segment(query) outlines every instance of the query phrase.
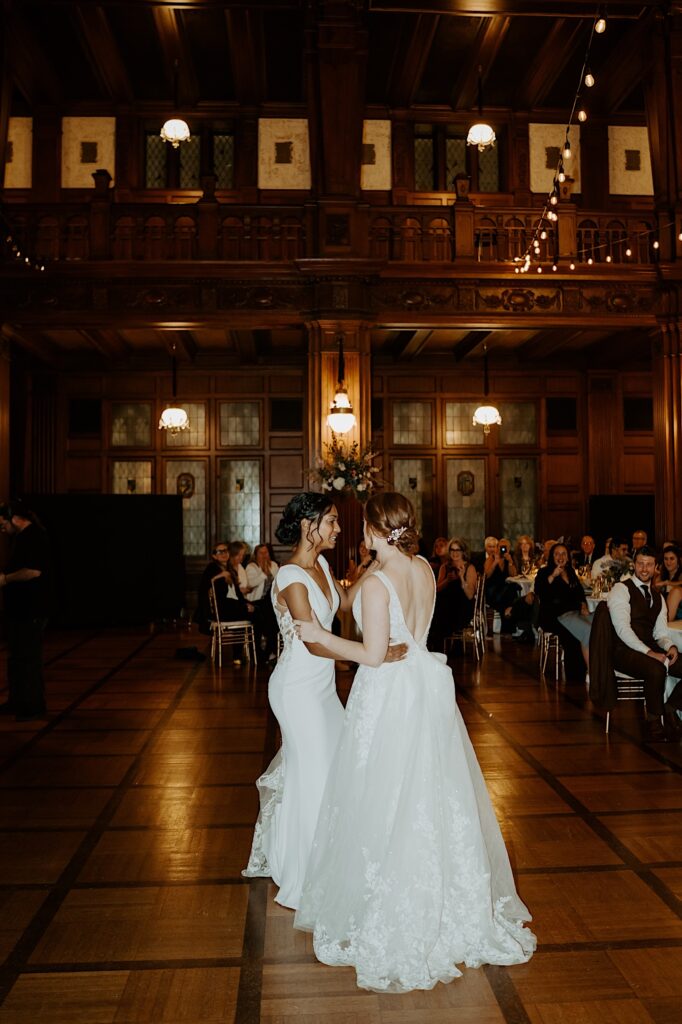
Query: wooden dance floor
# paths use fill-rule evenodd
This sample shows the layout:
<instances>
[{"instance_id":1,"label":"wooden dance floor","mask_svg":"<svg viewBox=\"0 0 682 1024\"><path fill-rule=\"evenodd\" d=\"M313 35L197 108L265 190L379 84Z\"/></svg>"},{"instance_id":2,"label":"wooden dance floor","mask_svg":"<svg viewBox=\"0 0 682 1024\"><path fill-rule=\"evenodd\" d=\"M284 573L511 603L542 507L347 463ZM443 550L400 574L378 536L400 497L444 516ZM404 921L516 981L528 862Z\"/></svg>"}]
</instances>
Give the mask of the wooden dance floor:
<instances>
[{"instance_id":1,"label":"wooden dance floor","mask_svg":"<svg viewBox=\"0 0 682 1024\"><path fill-rule=\"evenodd\" d=\"M172 656L182 637L134 633L48 635L49 722L22 724L0 720L0 953L0 1024L332 1024L525 1024L680 1024L682 1014L682 746L640 744L640 704L617 707L609 740L582 687L539 681L536 651L496 638L479 672L469 658L455 658L459 700L499 815L522 896L532 910L540 949L527 966L466 970L462 979L428 992L386 997L356 989L353 970L321 967L314 959L309 936L291 930L292 913L274 905L269 882L242 880L256 813L255 779L276 749L276 727L267 710L267 673L179 661ZM351 677L340 677L345 699Z\"/></svg>"}]
</instances>

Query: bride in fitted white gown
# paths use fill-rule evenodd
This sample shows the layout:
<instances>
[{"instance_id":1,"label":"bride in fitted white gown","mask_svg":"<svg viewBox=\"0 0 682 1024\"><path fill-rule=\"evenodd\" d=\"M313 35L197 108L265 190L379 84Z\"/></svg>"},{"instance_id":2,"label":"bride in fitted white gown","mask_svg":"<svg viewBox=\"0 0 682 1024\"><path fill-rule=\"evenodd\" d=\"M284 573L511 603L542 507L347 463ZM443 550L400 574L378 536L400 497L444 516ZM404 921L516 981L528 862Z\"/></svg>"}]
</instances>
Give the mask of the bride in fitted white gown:
<instances>
[{"instance_id":1,"label":"bride in fitted white gown","mask_svg":"<svg viewBox=\"0 0 682 1024\"><path fill-rule=\"evenodd\" d=\"M346 593L335 580L321 551L333 548L340 530L337 511L329 496L307 492L297 495L288 505L275 534L282 543L296 543L291 562L281 567L270 593L283 640L283 650L269 682L269 701L281 730L282 746L266 771L257 781L260 797L260 813L255 828L251 853L245 877L271 877L279 887L276 901L294 910L298 905L326 780L342 727L344 711L336 692L334 655L322 646L309 645L311 650L295 636L291 613L309 618L312 611L328 630L340 605L348 608L363 579ZM392 648L394 658L400 656L401 647Z\"/></svg>"},{"instance_id":2,"label":"bride in fitted white gown","mask_svg":"<svg viewBox=\"0 0 682 1024\"><path fill-rule=\"evenodd\" d=\"M531 916L517 894L508 857L476 757L455 700L452 672L425 647L435 596L434 578L426 560L410 557L416 537L412 507L402 495L377 495L366 504L366 544L376 547L382 571L376 572L355 600L354 613L365 634L362 644L327 636L318 625L296 620L296 628L305 640L323 643L338 656L361 662L347 707L339 745L328 779L295 926L313 932L316 957L326 964L354 966L359 986L387 993L429 988L460 976L459 963L473 968L485 963L507 965L528 961L535 947L535 936L523 925ZM388 635L409 645L406 659L388 669L380 664Z\"/></svg>"}]
</instances>

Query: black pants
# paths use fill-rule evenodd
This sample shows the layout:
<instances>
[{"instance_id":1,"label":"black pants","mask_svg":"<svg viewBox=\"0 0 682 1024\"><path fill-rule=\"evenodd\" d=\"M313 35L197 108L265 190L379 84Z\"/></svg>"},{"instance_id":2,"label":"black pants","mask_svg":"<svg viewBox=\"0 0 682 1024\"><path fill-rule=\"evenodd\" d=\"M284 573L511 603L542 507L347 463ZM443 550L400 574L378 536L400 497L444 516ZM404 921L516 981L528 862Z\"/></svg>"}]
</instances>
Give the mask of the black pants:
<instances>
[{"instance_id":1,"label":"black pants","mask_svg":"<svg viewBox=\"0 0 682 1024\"><path fill-rule=\"evenodd\" d=\"M7 671L9 694L9 703L17 715L28 716L43 714L46 710L43 675L43 636L46 623L45 618L25 619L7 616L5 620L5 631L8 651L7 660Z\"/></svg>"},{"instance_id":2,"label":"black pants","mask_svg":"<svg viewBox=\"0 0 682 1024\"><path fill-rule=\"evenodd\" d=\"M643 680L645 701L647 713L658 717L663 713L666 670L661 662L643 653L634 650L621 643L614 645L612 664L614 669ZM682 709L682 686L678 684L667 702L669 706L677 710ZM668 670L668 674L679 678L682 677L682 655Z\"/></svg>"}]
</instances>

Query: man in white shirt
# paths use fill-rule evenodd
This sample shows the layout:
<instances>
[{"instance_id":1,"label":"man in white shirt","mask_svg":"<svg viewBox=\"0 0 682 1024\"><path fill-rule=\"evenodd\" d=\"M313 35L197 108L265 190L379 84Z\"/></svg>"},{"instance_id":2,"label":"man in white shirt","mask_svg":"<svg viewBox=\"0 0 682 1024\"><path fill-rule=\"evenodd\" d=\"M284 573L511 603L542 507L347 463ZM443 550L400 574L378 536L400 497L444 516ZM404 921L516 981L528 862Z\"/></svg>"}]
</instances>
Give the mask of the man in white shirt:
<instances>
[{"instance_id":1,"label":"man in white shirt","mask_svg":"<svg viewBox=\"0 0 682 1024\"><path fill-rule=\"evenodd\" d=\"M629 558L629 548L626 540L617 537L610 539L608 547L608 551L605 555L593 562L591 574L593 580L607 570L617 564L624 564L628 562Z\"/></svg>"},{"instance_id":2,"label":"man in white shirt","mask_svg":"<svg viewBox=\"0 0 682 1024\"><path fill-rule=\"evenodd\" d=\"M659 592L651 587L656 565L656 554L653 548L643 546L636 551L633 577L615 584L608 597L608 608L616 636L613 644L612 661L614 669L644 681L647 725L646 738L651 741L679 740L682 733L677 712L682 706L682 687L677 684L664 705L666 675L682 678L682 660L668 630L666 605Z\"/></svg>"}]
</instances>

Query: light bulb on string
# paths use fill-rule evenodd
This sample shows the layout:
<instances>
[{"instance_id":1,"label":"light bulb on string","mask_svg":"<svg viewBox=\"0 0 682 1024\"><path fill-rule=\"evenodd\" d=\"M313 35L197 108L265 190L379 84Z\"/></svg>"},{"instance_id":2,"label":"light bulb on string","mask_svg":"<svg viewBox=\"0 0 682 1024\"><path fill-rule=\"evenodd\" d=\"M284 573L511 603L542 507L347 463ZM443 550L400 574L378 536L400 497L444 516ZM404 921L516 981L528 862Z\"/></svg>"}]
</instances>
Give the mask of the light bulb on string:
<instances>
[{"instance_id":1,"label":"light bulb on string","mask_svg":"<svg viewBox=\"0 0 682 1024\"><path fill-rule=\"evenodd\" d=\"M625 255L626 257L630 257L632 256L632 252L631 248L628 247L625 251Z\"/></svg>"},{"instance_id":2,"label":"light bulb on string","mask_svg":"<svg viewBox=\"0 0 682 1024\"><path fill-rule=\"evenodd\" d=\"M608 254L605 259L607 263L611 263L612 262L612 258L610 254Z\"/></svg>"},{"instance_id":3,"label":"light bulb on string","mask_svg":"<svg viewBox=\"0 0 682 1024\"><path fill-rule=\"evenodd\" d=\"M565 141L562 153L563 160L567 160L571 158L571 150L570 141L567 136Z\"/></svg>"},{"instance_id":4,"label":"light bulb on string","mask_svg":"<svg viewBox=\"0 0 682 1024\"><path fill-rule=\"evenodd\" d=\"M653 243L653 248L654 250L658 250L660 246L660 244L658 240L655 240Z\"/></svg>"},{"instance_id":5,"label":"light bulb on string","mask_svg":"<svg viewBox=\"0 0 682 1024\"><path fill-rule=\"evenodd\" d=\"M572 261L569 265L569 269L572 271L576 270L575 269L575 263Z\"/></svg>"},{"instance_id":6,"label":"light bulb on string","mask_svg":"<svg viewBox=\"0 0 682 1024\"><path fill-rule=\"evenodd\" d=\"M590 69L588 68L585 75L584 83L587 88L592 88L595 84L595 78Z\"/></svg>"},{"instance_id":7,"label":"light bulb on string","mask_svg":"<svg viewBox=\"0 0 682 1024\"><path fill-rule=\"evenodd\" d=\"M557 178L558 182L563 183L564 183L566 179L566 175L563 169L559 171Z\"/></svg>"},{"instance_id":8,"label":"light bulb on string","mask_svg":"<svg viewBox=\"0 0 682 1024\"><path fill-rule=\"evenodd\" d=\"M594 262L592 257L590 255L587 260L588 265L592 265L593 263Z\"/></svg>"},{"instance_id":9,"label":"light bulb on string","mask_svg":"<svg viewBox=\"0 0 682 1024\"><path fill-rule=\"evenodd\" d=\"M554 206L558 204L558 198L556 194L553 194L550 198L550 203Z\"/></svg>"},{"instance_id":10,"label":"light bulb on string","mask_svg":"<svg viewBox=\"0 0 682 1024\"><path fill-rule=\"evenodd\" d=\"M543 272L543 268L540 266L538 266L537 271L538 274L540 274Z\"/></svg>"},{"instance_id":11,"label":"light bulb on string","mask_svg":"<svg viewBox=\"0 0 682 1024\"><path fill-rule=\"evenodd\" d=\"M600 15L595 22L594 30L596 34L602 34L606 31L607 25L607 18L605 13Z\"/></svg>"},{"instance_id":12,"label":"light bulb on string","mask_svg":"<svg viewBox=\"0 0 682 1024\"><path fill-rule=\"evenodd\" d=\"M579 122L583 123L587 121L588 117L587 111L582 107L578 112L577 117Z\"/></svg>"},{"instance_id":13,"label":"light bulb on string","mask_svg":"<svg viewBox=\"0 0 682 1024\"><path fill-rule=\"evenodd\" d=\"M558 267L556 262L554 262L552 266L552 271L555 272L558 270Z\"/></svg>"},{"instance_id":14,"label":"light bulb on string","mask_svg":"<svg viewBox=\"0 0 682 1024\"><path fill-rule=\"evenodd\" d=\"M546 240L547 238L547 234L546 230L543 229L541 232L540 237L542 240Z\"/></svg>"}]
</instances>

